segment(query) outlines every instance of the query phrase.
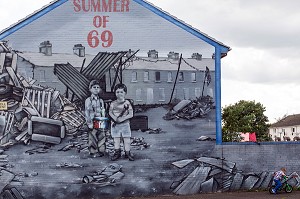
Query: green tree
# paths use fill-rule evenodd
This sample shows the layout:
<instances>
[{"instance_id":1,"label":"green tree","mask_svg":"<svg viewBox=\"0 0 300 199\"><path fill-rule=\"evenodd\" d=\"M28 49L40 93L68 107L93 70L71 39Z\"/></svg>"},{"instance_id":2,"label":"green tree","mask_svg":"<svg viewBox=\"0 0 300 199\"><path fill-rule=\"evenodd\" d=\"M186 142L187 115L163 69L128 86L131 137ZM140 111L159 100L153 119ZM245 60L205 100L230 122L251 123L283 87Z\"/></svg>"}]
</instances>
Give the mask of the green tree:
<instances>
[{"instance_id":1,"label":"green tree","mask_svg":"<svg viewBox=\"0 0 300 199\"><path fill-rule=\"evenodd\" d=\"M223 132L222 138L224 142L236 141L240 141L240 136L238 132L255 132L258 141L271 141L268 133L269 124L267 124L268 120L268 117L264 115L265 110L266 110L264 106L260 103L256 103L255 101L249 101L241 100L233 105L225 106L222 110L222 134Z\"/></svg>"}]
</instances>

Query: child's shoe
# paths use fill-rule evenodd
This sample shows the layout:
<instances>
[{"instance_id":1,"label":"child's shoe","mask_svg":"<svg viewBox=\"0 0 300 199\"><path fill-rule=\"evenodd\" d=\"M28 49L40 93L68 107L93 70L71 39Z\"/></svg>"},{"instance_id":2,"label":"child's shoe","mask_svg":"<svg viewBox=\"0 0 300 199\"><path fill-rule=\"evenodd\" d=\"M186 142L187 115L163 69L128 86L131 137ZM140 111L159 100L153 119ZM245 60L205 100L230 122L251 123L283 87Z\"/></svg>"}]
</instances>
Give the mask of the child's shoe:
<instances>
[{"instance_id":1,"label":"child's shoe","mask_svg":"<svg viewBox=\"0 0 300 199\"><path fill-rule=\"evenodd\" d=\"M134 157L132 153L129 151L125 151L125 158L127 158L131 161L134 161Z\"/></svg>"},{"instance_id":2,"label":"child's shoe","mask_svg":"<svg viewBox=\"0 0 300 199\"><path fill-rule=\"evenodd\" d=\"M111 158L112 161L114 161L120 158L121 156L121 149L116 149L118 150L115 150L114 154Z\"/></svg>"}]
</instances>

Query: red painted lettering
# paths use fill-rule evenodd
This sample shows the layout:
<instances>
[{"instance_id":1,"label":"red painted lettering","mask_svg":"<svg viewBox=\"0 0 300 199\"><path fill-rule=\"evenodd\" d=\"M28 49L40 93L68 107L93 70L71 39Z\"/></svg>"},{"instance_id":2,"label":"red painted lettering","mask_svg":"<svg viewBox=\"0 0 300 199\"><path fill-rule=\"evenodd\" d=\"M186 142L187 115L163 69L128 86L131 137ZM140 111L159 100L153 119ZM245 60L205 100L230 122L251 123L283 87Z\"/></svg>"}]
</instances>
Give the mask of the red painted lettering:
<instances>
[{"instance_id":1,"label":"red painted lettering","mask_svg":"<svg viewBox=\"0 0 300 199\"><path fill-rule=\"evenodd\" d=\"M121 8L121 12L129 12L129 0L122 0Z\"/></svg>"},{"instance_id":2,"label":"red painted lettering","mask_svg":"<svg viewBox=\"0 0 300 199\"><path fill-rule=\"evenodd\" d=\"M108 17L110 16L103 16L103 28L107 28L106 27L107 22L109 22Z\"/></svg>"},{"instance_id":3,"label":"red painted lettering","mask_svg":"<svg viewBox=\"0 0 300 199\"><path fill-rule=\"evenodd\" d=\"M105 30L107 31L103 31L101 35L101 40L103 41L102 46L105 47L110 47L112 45L113 41L113 33L112 35L111 31Z\"/></svg>"},{"instance_id":4,"label":"red painted lettering","mask_svg":"<svg viewBox=\"0 0 300 199\"><path fill-rule=\"evenodd\" d=\"M114 5L113 12L119 12L121 11L117 9L120 7L120 0L114 0Z\"/></svg>"},{"instance_id":5,"label":"red painted lettering","mask_svg":"<svg viewBox=\"0 0 300 199\"><path fill-rule=\"evenodd\" d=\"M110 16L103 16L101 19L101 16L95 16L93 19L93 24L96 28L100 28L101 27L106 28L107 22L109 22L108 17Z\"/></svg>"},{"instance_id":6,"label":"red painted lettering","mask_svg":"<svg viewBox=\"0 0 300 199\"><path fill-rule=\"evenodd\" d=\"M99 12L100 10L100 1L96 1L96 2L93 0L92 0L91 5L91 10L93 10L95 12Z\"/></svg>"},{"instance_id":7,"label":"red painted lettering","mask_svg":"<svg viewBox=\"0 0 300 199\"><path fill-rule=\"evenodd\" d=\"M90 0L82 0L82 7L83 11L87 12L90 11L91 6L90 1ZM85 6L89 5L88 6L88 7ZM85 2L87 1L88 3Z\"/></svg>"},{"instance_id":8,"label":"red painted lettering","mask_svg":"<svg viewBox=\"0 0 300 199\"><path fill-rule=\"evenodd\" d=\"M73 0L74 10L75 12L79 12L81 9L79 2L79 0ZM78 2L77 3L77 1L78 1Z\"/></svg>"},{"instance_id":9,"label":"red painted lettering","mask_svg":"<svg viewBox=\"0 0 300 199\"><path fill-rule=\"evenodd\" d=\"M90 31L87 37L88 45L93 48L97 47L99 44L99 38L96 36L98 36L98 32L95 30L91 31Z\"/></svg>"},{"instance_id":10,"label":"red painted lettering","mask_svg":"<svg viewBox=\"0 0 300 199\"><path fill-rule=\"evenodd\" d=\"M107 0L109 1L103 0L102 1L102 11L105 12L111 12L112 10L112 0Z\"/></svg>"}]
</instances>

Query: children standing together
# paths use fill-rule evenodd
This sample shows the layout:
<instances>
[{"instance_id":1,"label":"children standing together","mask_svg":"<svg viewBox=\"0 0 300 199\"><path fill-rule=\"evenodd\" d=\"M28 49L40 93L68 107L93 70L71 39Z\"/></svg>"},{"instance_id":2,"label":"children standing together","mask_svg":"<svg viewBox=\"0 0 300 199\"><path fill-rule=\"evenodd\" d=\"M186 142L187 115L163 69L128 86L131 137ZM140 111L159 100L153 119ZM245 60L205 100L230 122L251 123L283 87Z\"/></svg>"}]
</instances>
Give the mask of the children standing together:
<instances>
[{"instance_id":1,"label":"children standing together","mask_svg":"<svg viewBox=\"0 0 300 199\"><path fill-rule=\"evenodd\" d=\"M125 98L127 93L127 89L126 85L122 84L116 84L114 91L117 99L110 104L108 113L110 117L111 121L111 135L114 141L114 153L110 160L115 161L121 157L121 143L123 139L123 146L124 144L125 157L132 161L134 160L134 156L130 150L131 138L130 120L133 116L133 108L130 102ZM104 156L105 152L105 141L106 139L104 131L100 131L94 128L93 121L98 117L105 117L105 108L103 100L100 97L101 90L99 82L93 79L90 84L89 89L91 93L90 97L86 99L85 104L85 115L87 124L89 128L89 152L92 157L97 157L96 152L100 156Z\"/></svg>"}]
</instances>

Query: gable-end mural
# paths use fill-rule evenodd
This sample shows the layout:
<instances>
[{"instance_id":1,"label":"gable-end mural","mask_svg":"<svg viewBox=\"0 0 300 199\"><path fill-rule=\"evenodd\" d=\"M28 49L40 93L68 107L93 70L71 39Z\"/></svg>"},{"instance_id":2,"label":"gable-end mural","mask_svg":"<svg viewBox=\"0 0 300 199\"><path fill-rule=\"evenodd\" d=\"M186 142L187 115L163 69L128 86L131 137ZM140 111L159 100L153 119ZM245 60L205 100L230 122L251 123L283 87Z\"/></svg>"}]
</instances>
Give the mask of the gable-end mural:
<instances>
[{"instance_id":1,"label":"gable-end mural","mask_svg":"<svg viewBox=\"0 0 300 199\"><path fill-rule=\"evenodd\" d=\"M211 164L219 160L210 159L203 162L201 157L210 155L220 136L220 60L231 49L143 0L118 0L114 1L102 0L57 0L0 33L0 147L0 169L3 174L0 178L0 192L5 195L15 191L26 198L98 198L107 197L191 193L197 189L189 190L183 182L188 181L187 173L196 172L204 182L209 180L210 171L219 165ZM195 164L195 159L202 163L197 171L185 165ZM212 190L219 189L209 181L207 186ZM212 167L202 167L210 163Z\"/></svg>"}]
</instances>

